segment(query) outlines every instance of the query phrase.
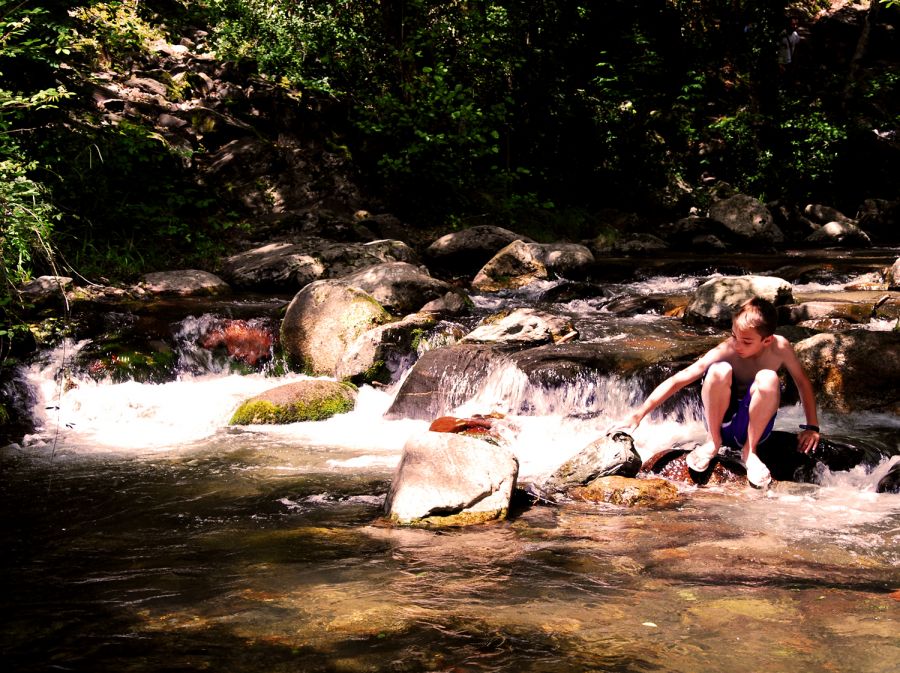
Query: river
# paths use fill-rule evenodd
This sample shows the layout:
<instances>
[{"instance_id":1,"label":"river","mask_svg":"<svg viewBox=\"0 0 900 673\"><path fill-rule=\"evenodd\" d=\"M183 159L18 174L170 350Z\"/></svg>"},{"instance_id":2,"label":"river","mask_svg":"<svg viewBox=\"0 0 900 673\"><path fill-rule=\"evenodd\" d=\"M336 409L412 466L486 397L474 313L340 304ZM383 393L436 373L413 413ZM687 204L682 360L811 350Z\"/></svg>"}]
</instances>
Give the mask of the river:
<instances>
[{"instance_id":1,"label":"river","mask_svg":"<svg viewBox=\"0 0 900 673\"><path fill-rule=\"evenodd\" d=\"M822 474L818 484L778 483L768 491L732 486L683 488L678 506L658 510L578 503L518 508L508 520L490 525L441 531L389 527L380 519L384 496L406 439L428 427L426 422L382 419L397 388L362 388L355 411L323 422L274 427L228 428L227 419L240 400L300 375L271 379L262 374L188 373L162 384L96 382L87 378L64 384L58 368L80 344L70 343L45 354L26 374L36 390L40 429L0 452L3 531L2 659L12 671L182 671L313 672L412 671L791 672L894 673L900 666L900 495L875 493L876 482L900 457L900 420L886 414L820 415L825 432L846 436L876 435L889 454L875 469ZM517 418L520 480L539 479L595 437L635 400L633 383L613 377L597 381L595 409L564 393L538 415ZM677 416L647 420L634 439L645 456L666 442L697 439L704 433L695 409L686 408ZM588 304L573 302L567 306L588 339L627 338L627 323L667 323L665 316L598 317ZM697 281L662 276L637 282L630 291L688 291ZM776 428L793 429L803 416L797 407L781 409ZM503 394L491 387L468 405L468 412L500 401Z\"/></svg>"}]
</instances>

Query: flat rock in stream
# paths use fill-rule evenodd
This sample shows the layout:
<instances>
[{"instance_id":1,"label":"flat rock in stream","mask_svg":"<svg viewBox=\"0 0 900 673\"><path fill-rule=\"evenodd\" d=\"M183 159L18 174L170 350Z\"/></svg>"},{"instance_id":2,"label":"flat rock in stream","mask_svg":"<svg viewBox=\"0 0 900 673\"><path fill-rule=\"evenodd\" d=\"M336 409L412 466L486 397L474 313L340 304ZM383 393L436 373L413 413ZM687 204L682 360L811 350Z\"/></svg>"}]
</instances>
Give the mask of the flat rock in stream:
<instances>
[{"instance_id":1,"label":"flat rock in stream","mask_svg":"<svg viewBox=\"0 0 900 673\"><path fill-rule=\"evenodd\" d=\"M205 271L192 269L190 270L178 270L149 273L143 276L138 287L141 291L154 295L186 297L199 296L213 296L231 293L231 287L223 280L214 274Z\"/></svg>"}]
</instances>

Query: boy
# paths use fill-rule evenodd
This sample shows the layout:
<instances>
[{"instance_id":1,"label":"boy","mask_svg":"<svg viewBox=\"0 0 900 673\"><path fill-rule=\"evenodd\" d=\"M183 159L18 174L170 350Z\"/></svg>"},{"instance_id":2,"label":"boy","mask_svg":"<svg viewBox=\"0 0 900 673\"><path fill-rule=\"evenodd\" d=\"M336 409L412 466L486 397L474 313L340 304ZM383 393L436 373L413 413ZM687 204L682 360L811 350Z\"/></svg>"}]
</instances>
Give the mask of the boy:
<instances>
[{"instance_id":1,"label":"boy","mask_svg":"<svg viewBox=\"0 0 900 673\"><path fill-rule=\"evenodd\" d=\"M673 375L657 386L637 411L624 420L624 425L633 432L645 416L683 387L703 377L702 398L708 434L706 443L694 449L687 457L688 467L697 472L705 472L723 445L741 450L749 482L756 487L764 487L772 479L769 470L757 455L757 448L771 432L780 402L780 384L777 372L783 365L797 385L806 420L798 439L798 451L809 452L815 448L819 439L819 432L814 391L790 343L783 337L774 334L777 323L777 311L771 303L761 298L754 298L743 304L733 316L731 337L708 352L691 365Z\"/></svg>"}]
</instances>

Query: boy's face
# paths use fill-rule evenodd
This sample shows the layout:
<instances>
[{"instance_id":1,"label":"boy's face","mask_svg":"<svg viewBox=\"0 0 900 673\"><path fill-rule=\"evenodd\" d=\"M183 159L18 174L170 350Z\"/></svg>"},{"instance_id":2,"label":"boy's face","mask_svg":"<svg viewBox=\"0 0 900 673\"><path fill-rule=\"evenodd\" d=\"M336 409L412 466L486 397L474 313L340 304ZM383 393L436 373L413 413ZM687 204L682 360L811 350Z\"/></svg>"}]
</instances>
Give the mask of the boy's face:
<instances>
[{"instance_id":1,"label":"boy's face","mask_svg":"<svg viewBox=\"0 0 900 673\"><path fill-rule=\"evenodd\" d=\"M772 336L763 338L755 328L740 327L737 323L732 325L732 338L734 343L735 350L741 358L751 358L760 354L772 341Z\"/></svg>"}]
</instances>

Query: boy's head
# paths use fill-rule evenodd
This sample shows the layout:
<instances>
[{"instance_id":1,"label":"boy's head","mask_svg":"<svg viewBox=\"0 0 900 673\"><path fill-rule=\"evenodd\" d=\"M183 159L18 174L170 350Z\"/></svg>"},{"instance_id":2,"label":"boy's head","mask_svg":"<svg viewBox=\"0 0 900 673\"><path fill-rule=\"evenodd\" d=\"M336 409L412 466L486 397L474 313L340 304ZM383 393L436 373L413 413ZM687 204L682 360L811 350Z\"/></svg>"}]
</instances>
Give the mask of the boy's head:
<instances>
[{"instance_id":1,"label":"boy's head","mask_svg":"<svg viewBox=\"0 0 900 673\"><path fill-rule=\"evenodd\" d=\"M733 315L732 324L741 329L754 329L764 339L774 334L777 324L777 311L772 303L767 300L758 297L754 298L744 303Z\"/></svg>"}]
</instances>

